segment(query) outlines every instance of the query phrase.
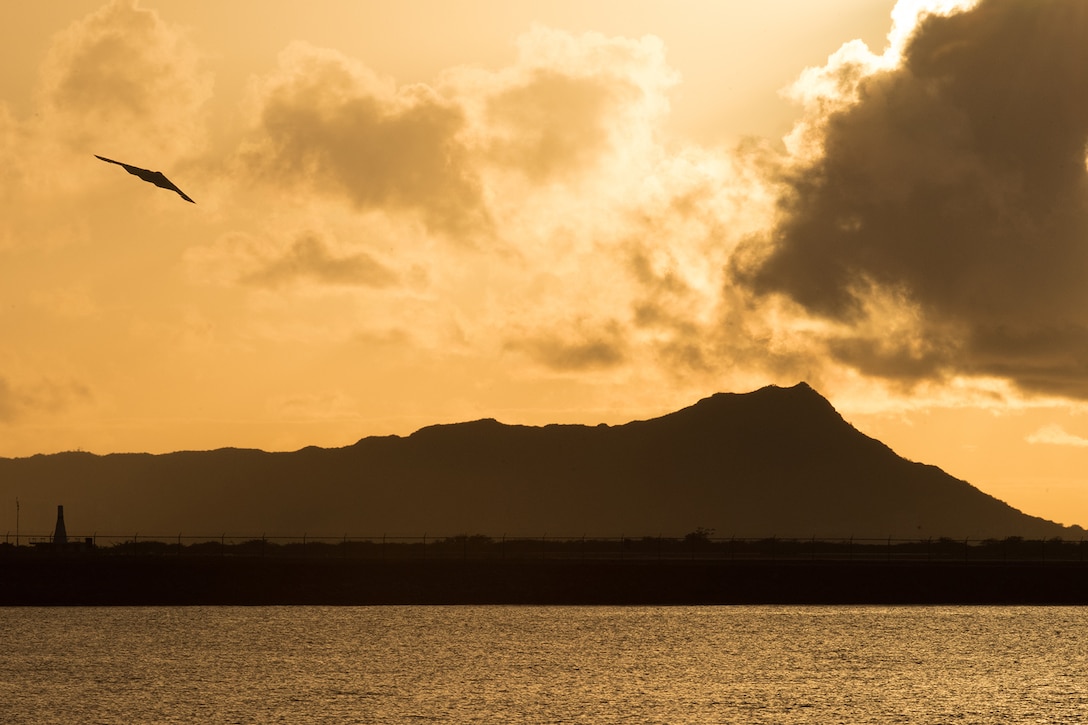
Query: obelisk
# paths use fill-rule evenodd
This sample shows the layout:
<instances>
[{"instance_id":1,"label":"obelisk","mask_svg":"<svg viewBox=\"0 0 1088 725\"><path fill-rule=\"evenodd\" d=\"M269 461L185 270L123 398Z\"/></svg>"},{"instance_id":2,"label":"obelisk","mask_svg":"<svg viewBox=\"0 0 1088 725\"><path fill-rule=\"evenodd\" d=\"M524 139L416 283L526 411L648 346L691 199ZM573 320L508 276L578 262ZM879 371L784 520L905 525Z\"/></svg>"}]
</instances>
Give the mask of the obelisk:
<instances>
[{"instance_id":1,"label":"obelisk","mask_svg":"<svg viewBox=\"0 0 1088 725\"><path fill-rule=\"evenodd\" d=\"M64 547L67 543L67 536L63 513L63 506L58 504L57 520L53 537L53 544L55 548L59 548Z\"/></svg>"}]
</instances>

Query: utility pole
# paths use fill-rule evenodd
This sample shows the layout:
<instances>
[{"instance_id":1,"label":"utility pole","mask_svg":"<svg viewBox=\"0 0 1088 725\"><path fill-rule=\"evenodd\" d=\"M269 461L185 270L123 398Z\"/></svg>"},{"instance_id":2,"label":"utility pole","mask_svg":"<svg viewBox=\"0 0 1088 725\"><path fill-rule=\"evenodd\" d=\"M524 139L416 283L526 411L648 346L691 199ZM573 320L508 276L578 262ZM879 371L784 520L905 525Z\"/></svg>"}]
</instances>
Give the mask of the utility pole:
<instances>
[{"instance_id":1,"label":"utility pole","mask_svg":"<svg viewBox=\"0 0 1088 725\"><path fill-rule=\"evenodd\" d=\"M20 546L19 545L20 537L20 530L19 526L20 518L20 505L18 497L16 497L16 511L17 515L16 528L16 547Z\"/></svg>"}]
</instances>

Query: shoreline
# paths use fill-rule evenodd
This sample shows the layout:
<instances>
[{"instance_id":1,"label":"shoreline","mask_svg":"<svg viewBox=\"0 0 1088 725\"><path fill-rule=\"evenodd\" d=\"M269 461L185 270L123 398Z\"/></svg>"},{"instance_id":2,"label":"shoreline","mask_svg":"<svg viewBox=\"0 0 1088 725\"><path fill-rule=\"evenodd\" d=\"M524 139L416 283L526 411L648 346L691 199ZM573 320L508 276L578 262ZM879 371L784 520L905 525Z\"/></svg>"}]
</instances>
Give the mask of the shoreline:
<instances>
[{"instance_id":1,"label":"shoreline","mask_svg":"<svg viewBox=\"0 0 1088 725\"><path fill-rule=\"evenodd\" d=\"M42 556L0 559L0 606L354 605L727 605L732 604L873 605L1079 605L1088 604L1088 564L1079 562L767 560L621 560L519 559L499 560L400 560L219 557Z\"/></svg>"}]
</instances>

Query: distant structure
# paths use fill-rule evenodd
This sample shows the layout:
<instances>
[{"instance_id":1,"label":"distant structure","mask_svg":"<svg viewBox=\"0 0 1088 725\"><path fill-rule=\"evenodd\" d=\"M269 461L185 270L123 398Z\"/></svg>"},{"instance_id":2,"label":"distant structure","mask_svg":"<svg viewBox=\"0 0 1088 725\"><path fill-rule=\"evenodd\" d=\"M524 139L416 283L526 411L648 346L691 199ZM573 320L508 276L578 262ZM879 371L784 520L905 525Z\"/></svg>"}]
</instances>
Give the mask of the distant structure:
<instances>
[{"instance_id":1,"label":"distant structure","mask_svg":"<svg viewBox=\"0 0 1088 725\"><path fill-rule=\"evenodd\" d=\"M63 513L63 506L58 504L57 520L53 536L53 544L55 548L62 548L67 545L68 540Z\"/></svg>"}]
</instances>

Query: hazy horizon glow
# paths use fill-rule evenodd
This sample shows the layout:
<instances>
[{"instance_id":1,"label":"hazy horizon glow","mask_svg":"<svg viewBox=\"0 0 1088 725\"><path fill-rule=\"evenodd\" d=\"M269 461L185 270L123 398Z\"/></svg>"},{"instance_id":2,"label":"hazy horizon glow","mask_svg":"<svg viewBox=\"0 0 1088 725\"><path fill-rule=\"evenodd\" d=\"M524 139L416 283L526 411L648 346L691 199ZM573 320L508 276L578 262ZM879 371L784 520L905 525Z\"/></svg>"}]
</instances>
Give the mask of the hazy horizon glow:
<instances>
[{"instance_id":1,"label":"hazy horizon glow","mask_svg":"<svg viewBox=\"0 0 1088 725\"><path fill-rule=\"evenodd\" d=\"M422 425L491 417L510 423L618 423L667 413L713 393L808 381L858 427L908 457L934 464L1025 511L1069 524L1087 524L1088 274L1088 170L1087 10L1074 3L908 2L628 3L621 17L604 2L315 2L306 6L238 1L214 8L167 0L84 2L0 11L0 37L13 60L0 73L0 322L0 456L21 456L67 450L160 452L233 446L280 450L349 444L368 435L411 432ZM95 154L163 172L196 201L194 206L97 161Z\"/></svg>"}]
</instances>

